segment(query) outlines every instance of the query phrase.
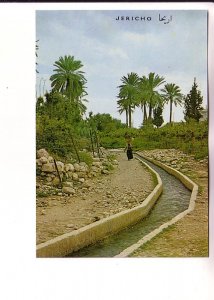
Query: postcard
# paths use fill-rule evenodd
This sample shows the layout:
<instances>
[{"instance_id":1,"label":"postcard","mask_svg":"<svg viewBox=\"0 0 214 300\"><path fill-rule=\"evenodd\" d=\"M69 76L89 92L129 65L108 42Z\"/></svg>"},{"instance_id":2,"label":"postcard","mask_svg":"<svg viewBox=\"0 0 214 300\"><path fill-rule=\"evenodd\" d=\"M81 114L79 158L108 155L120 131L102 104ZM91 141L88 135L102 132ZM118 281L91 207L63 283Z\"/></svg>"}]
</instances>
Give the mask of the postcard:
<instances>
[{"instance_id":1,"label":"postcard","mask_svg":"<svg viewBox=\"0 0 214 300\"><path fill-rule=\"evenodd\" d=\"M8 139L9 132L18 131L8 145L17 152L13 159L10 151L4 151L2 155L7 163L4 177L10 178L14 169L17 182L4 196L5 201L9 202L8 194L18 191L19 202L14 204L15 212L10 221L15 225L22 219L23 245L27 235L29 239L20 254L20 266L25 253L37 275L42 277L37 281L45 295L35 293L35 298L47 299L48 289L43 285L46 275L62 284L69 285L69 277L76 283L72 299L85 299L93 294L98 299L128 299L128 282L133 287L137 284L141 286L140 277L147 281L145 291L148 299L158 298L158 289L167 277L169 291L163 290L167 299L176 287L172 277L179 276L185 290L179 288L173 299L184 299L190 288L187 282L200 291L194 294L195 300L203 293L206 300L211 300L210 272L213 265L212 255L213 235L211 228L212 188L211 184L212 162L212 139L210 135L212 128L212 74L213 66L211 58L212 41L213 7L208 4L180 4L106 3L100 4L88 3L35 3L30 5L24 4L1 5L2 24L7 24L5 32L1 30L3 39L2 48L1 96L5 103L7 114L2 114L2 136ZM115 292L112 296L110 289L104 293L102 278L109 281ZM90 294L80 283L82 274L88 278ZM59 299L60 288L54 287L52 299ZM15 45L17 58L13 64L14 73L10 71ZM123 284L122 291L115 286L118 277ZM134 293L134 299L142 299L138 288ZM62 299L68 299L68 288L64 289ZM156 283L157 290L152 287L152 277ZM10 258L15 248L9 246ZM62 279L55 274L64 272ZM206 288L199 285L204 279Z\"/></svg>"}]
</instances>

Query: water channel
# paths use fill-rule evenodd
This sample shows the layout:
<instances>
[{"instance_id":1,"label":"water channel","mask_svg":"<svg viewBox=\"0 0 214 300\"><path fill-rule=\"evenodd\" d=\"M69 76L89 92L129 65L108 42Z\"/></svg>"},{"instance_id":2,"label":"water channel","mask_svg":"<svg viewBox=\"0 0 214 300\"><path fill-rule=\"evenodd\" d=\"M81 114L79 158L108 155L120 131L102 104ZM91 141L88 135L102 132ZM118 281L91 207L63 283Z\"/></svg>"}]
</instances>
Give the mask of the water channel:
<instances>
[{"instance_id":1,"label":"water channel","mask_svg":"<svg viewBox=\"0 0 214 300\"><path fill-rule=\"evenodd\" d=\"M164 223L170 220L177 215L188 208L190 199L191 193L180 181L173 176L169 174L164 170L148 161L142 158L139 158L145 162L157 172L160 176L162 180L163 184L163 192L157 201L150 213L141 221L136 224L129 227L125 229L114 235L107 237L103 240L94 244L67 255L66 257L114 257L125 249L127 248Z\"/></svg>"}]
</instances>

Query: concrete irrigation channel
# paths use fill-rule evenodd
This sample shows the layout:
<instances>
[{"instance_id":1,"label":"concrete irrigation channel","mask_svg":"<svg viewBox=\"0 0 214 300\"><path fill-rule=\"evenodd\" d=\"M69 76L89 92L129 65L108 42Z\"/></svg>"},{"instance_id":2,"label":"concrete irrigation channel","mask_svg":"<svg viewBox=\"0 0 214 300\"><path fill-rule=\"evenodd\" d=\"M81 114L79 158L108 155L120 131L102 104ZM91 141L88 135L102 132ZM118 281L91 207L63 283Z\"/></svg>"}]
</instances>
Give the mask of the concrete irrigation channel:
<instances>
[{"instance_id":1,"label":"concrete irrigation channel","mask_svg":"<svg viewBox=\"0 0 214 300\"><path fill-rule=\"evenodd\" d=\"M37 246L37 257L125 257L130 256L136 249L156 235L164 229L178 220L194 209L194 204L197 193L197 186L188 178L179 172L165 165L155 162L160 165L158 166L151 161L146 160L142 155L135 153L135 158L139 160L149 168L156 175L158 183L154 190L140 206L134 208L117 214L95 223L79 229L75 233L65 234L61 236Z\"/></svg>"}]
</instances>

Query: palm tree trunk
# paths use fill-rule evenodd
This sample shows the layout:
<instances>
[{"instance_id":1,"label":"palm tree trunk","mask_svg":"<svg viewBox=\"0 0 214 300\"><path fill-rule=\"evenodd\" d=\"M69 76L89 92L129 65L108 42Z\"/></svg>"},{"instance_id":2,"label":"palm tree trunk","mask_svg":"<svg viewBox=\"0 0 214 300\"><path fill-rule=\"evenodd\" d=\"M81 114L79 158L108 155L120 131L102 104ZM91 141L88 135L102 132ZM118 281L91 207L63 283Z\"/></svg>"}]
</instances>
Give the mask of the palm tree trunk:
<instances>
[{"instance_id":1,"label":"palm tree trunk","mask_svg":"<svg viewBox=\"0 0 214 300\"><path fill-rule=\"evenodd\" d=\"M144 110L144 115L143 120L144 122L147 121L147 116L146 103L143 104Z\"/></svg>"},{"instance_id":2,"label":"palm tree trunk","mask_svg":"<svg viewBox=\"0 0 214 300\"><path fill-rule=\"evenodd\" d=\"M170 99L170 123L172 123L172 99Z\"/></svg>"},{"instance_id":3,"label":"palm tree trunk","mask_svg":"<svg viewBox=\"0 0 214 300\"><path fill-rule=\"evenodd\" d=\"M129 105L129 128L131 128L131 117L132 119L131 114L131 105Z\"/></svg>"},{"instance_id":4,"label":"palm tree trunk","mask_svg":"<svg viewBox=\"0 0 214 300\"><path fill-rule=\"evenodd\" d=\"M128 128L128 109L126 109L126 125Z\"/></svg>"},{"instance_id":5,"label":"palm tree trunk","mask_svg":"<svg viewBox=\"0 0 214 300\"><path fill-rule=\"evenodd\" d=\"M151 119L152 117L152 106L150 102L149 107L149 117L147 118Z\"/></svg>"}]
</instances>

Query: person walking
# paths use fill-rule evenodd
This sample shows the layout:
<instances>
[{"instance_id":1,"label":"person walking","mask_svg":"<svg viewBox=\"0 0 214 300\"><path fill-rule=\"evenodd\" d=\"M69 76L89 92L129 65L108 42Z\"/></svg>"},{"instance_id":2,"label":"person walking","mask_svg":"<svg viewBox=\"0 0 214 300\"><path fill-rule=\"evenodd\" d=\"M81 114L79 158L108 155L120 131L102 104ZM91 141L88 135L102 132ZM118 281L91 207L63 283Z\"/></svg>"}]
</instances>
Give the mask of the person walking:
<instances>
[{"instance_id":1,"label":"person walking","mask_svg":"<svg viewBox=\"0 0 214 300\"><path fill-rule=\"evenodd\" d=\"M133 159L133 154L132 147L131 143L128 143L124 151L126 150L126 152L128 160L129 160Z\"/></svg>"}]
</instances>

